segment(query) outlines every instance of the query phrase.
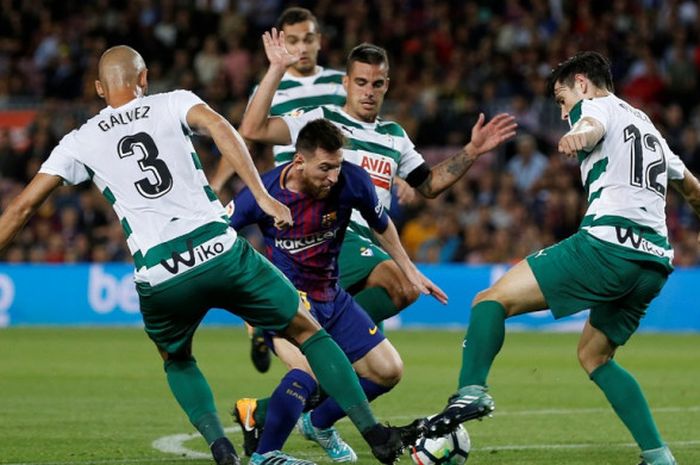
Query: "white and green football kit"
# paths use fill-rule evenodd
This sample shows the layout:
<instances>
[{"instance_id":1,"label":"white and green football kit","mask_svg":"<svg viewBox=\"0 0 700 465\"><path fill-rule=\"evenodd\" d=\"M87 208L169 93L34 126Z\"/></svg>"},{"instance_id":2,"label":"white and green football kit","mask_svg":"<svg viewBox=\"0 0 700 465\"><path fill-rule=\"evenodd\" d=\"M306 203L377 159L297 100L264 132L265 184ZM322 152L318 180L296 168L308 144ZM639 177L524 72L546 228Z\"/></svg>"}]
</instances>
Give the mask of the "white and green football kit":
<instances>
[{"instance_id":1,"label":"white and green football kit","mask_svg":"<svg viewBox=\"0 0 700 465\"><path fill-rule=\"evenodd\" d=\"M216 306L228 309L261 326L283 328L296 312L296 293L288 280L263 258L256 256L228 225L226 212L209 185L190 139L186 115L192 107L203 102L190 91L175 91L137 98L118 108L107 107L80 127L65 136L41 167L40 172L60 176L68 185L92 180L112 206L120 221L135 265L135 276L147 332L162 349L171 352L185 348L198 323L210 307ZM264 289L259 284L246 289L245 275L267 276ZM255 290L262 291L262 295L252 296ZM218 268L227 268L224 275ZM282 300L273 294L285 295Z\"/></svg>"},{"instance_id":2,"label":"white and green football kit","mask_svg":"<svg viewBox=\"0 0 700 465\"><path fill-rule=\"evenodd\" d=\"M310 109L301 109L294 113L282 117L289 129L292 141L296 140L301 129L310 121L322 118L328 119L341 130L346 139L346 144L343 151L344 159L361 167L369 174L383 208L389 210L391 206L391 190L395 176L405 179L415 170L425 164L422 155L416 151L414 145L400 125L394 122L379 119L370 123L355 119L338 106L326 105ZM370 228L359 212L353 211L339 259L340 283L346 289L350 288L366 279L376 265L391 258L374 241Z\"/></svg>"},{"instance_id":3,"label":"white and green football kit","mask_svg":"<svg viewBox=\"0 0 700 465\"><path fill-rule=\"evenodd\" d=\"M669 180L683 179L685 166L678 156L672 152L646 114L611 94L605 97L582 100L571 109L569 119L572 126L583 117L590 117L601 123L605 129L604 137L591 151L578 153L582 179L588 200L588 208L577 233L564 241L531 255L528 262L555 317L562 317L591 307L591 323L618 345L623 344L636 329L649 303L659 292L672 269L673 251L668 241L665 212L665 200Z\"/></svg>"},{"instance_id":4,"label":"white and green football kit","mask_svg":"<svg viewBox=\"0 0 700 465\"><path fill-rule=\"evenodd\" d=\"M299 77L287 72L283 77L273 97L269 114L273 116L281 116L302 108L326 105L334 105L343 106L346 100L346 92L342 84L343 72L317 66L313 75ZM273 152L276 165L291 161L295 152L294 144L286 146L273 146ZM254 96L257 87L253 91Z\"/></svg>"}]
</instances>

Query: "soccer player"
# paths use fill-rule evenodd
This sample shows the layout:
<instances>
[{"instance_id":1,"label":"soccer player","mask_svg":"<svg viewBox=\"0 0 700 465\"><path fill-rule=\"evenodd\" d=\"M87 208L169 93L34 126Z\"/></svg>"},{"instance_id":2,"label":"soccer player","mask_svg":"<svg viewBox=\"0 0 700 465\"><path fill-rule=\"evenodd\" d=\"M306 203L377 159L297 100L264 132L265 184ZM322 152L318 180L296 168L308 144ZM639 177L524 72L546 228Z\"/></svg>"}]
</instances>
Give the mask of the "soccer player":
<instances>
[{"instance_id":1,"label":"soccer player","mask_svg":"<svg viewBox=\"0 0 700 465\"><path fill-rule=\"evenodd\" d=\"M283 11L277 22L278 29L285 32L285 44L287 48L299 54L300 60L288 67L274 94L269 115L279 116L304 107L329 104L344 105L346 93L342 83L343 72L324 68L318 65L318 56L321 46L321 34L317 18L306 8L292 7ZM268 372L270 365L270 355L262 334L262 330L258 329L251 334L251 359L256 369L261 372ZM234 171L231 165L222 158L210 183L216 192L220 192L224 184L232 175ZM295 152L294 145L275 145L273 151L276 165L290 161Z\"/></svg>"},{"instance_id":2,"label":"soccer player","mask_svg":"<svg viewBox=\"0 0 700 465\"><path fill-rule=\"evenodd\" d=\"M343 161L343 136L339 129L326 119L310 121L302 128L296 141L296 153L293 160L263 175L263 183L270 194L292 210L293 227L277 230L267 215L258 207L250 190L245 188L236 198L230 225L235 229L258 223L263 234L268 257L294 284L310 312L338 343L350 360L370 401L390 390L401 378L402 364L399 354L365 312L338 284L338 255L353 209L358 210L370 226L378 240L395 260L409 283L428 290L441 302L446 303L445 294L417 270L402 247L396 230L379 200L368 174L359 166ZM298 349L280 337L273 337L271 342L277 354L290 369L272 395L258 409L258 403L249 406L251 399L238 400L234 415L244 428L245 448L248 454L254 446L250 438L252 428L264 430L249 463L259 465L276 456L317 388L317 384L305 359ZM356 454L339 436L332 425L345 414L334 400L326 399L310 413L303 415L300 425L306 437L320 443L334 462L356 461ZM323 427L319 428L312 425L312 416ZM308 465L309 462L299 460L298 465Z\"/></svg>"},{"instance_id":3,"label":"soccer player","mask_svg":"<svg viewBox=\"0 0 700 465\"><path fill-rule=\"evenodd\" d=\"M635 332L649 304L658 294L672 269L673 250L669 244L665 219L665 199L668 183L677 189L700 215L700 184L673 152L645 113L614 95L609 61L597 52L581 52L560 63L550 76L550 88L561 110L562 118L569 121L571 128L559 141L558 150L568 156L578 158L589 205L578 232L561 242L531 255L516 265L491 287L475 296L465 343L458 390L446 407L431 423L431 434L440 435L460 422L485 415L493 410L493 400L486 391L489 370L504 341L505 318L549 308L556 319L590 308L590 314L580 337L577 356L583 369L604 394L641 449L644 465L669 465L677 463L661 437L641 389L634 377L613 359L616 352Z\"/></svg>"},{"instance_id":4,"label":"soccer player","mask_svg":"<svg viewBox=\"0 0 700 465\"><path fill-rule=\"evenodd\" d=\"M295 141L301 128L309 121L320 118L327 118L340 128L347 140L344 150L345 160L360 166L368 172L384 208L390 208L392 182L398 175L425 197L434 198L462 177L477 158L515 135L515 124L512 116L500 113L486 125L482 114L472 129L471 141L458 153L434 167L428 167L398 123L380 120L378 116L389 85L389 66L386 52L380 47L369 44L361 44L352 50L347 60L343 85L348 93L345 106L324 105L313 109L304 109L279 117L269 117L269 111L274 93L287 68L300 60L299 53L291 53L285 46L285 34L274 29L263 35L264 48L271 64L249 105L240 128L242 135L251 140L273 144L288 144ZM418 295L395 263L376 242L366 223L356 211L348 228L339 259L340 283L377 323L396 314L416 299Z\"/></svg>"},{"instance_id":5,"label":"soccer player","mask_svg":"<svg viewBox=\"0 0 700 465\"><path fill-rule=\"evenodd\" d=\"M324 390L337 399L382 463L392 463L402 451L401 429L384 427L375 420L355 373L342 351L304 308L294 287L276 268L254 250L229 227L227 214L208 184L188 135L191 129L210 135L221 152L250 188L260 208L271 217L276 227L283 228L293 225L290 210L267 193L240 137L227 121L188 90L146 96L147 68L141 56L130 47L118 46L108 50L100 57L96 92L108 105L81 127L65 136L27 187L10 204L0 218L0 249L4 249L52 191L64 183L75 184L91 179L111 203L122 225L135 264L135 280L146 331L160 351L170 389L189 419L207 442L218 465L237 465L241 462L222 428L209 386L192 355L192 337L199 323L211 307L223 308L255 325L278 332L298 344Z\"/></svg>"}]
</instances>

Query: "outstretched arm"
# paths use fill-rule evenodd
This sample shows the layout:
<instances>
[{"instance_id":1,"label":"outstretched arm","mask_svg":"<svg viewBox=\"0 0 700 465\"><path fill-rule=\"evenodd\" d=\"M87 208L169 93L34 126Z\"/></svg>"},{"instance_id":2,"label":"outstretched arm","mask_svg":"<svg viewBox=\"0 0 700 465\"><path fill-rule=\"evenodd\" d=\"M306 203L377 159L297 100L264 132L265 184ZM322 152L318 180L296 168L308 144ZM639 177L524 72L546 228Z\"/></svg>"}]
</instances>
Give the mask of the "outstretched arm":
<instances>
[{"instance_id":1,"label":"outstretched arm","mask_svg":"<svg viewBox=\"0 0 700 465\"><path fill-rule=\"evenodd\" d=\"M416 189L427 198L434 198L461 178L481 155L493 149L514 136L517 125L513 116L503 113L495 117L484 126L485 117L482 112L472 129L470 142L458 153L446 160L433 167L428 178Z\"/></svg>"},{"instance_id":2,"label":"outstretched arm","mask_svg":"<svg viewBox=\"0 0 700 465\"><path fill-rule=\"evenodd\" d=\"M187 122L190 127L202 133L209 134L213 139L226 163L230 164L243 181L250 189L258 204L264 212L273 217L275 221L275 226L279 228L286 227L293 224L291 214L288 208L269 195L263 184L242 138L229 122L225 118L205 104L199 104L192 107L187 114Z\"/></svg>"},{"instance_id":3,"label":"outstretched arm","mask_svg":"<svg viewBox=\"0 0 700 465\"><path fill-rule=\"evenodd\" d=\"M583 117L561 138L558 147L559 152L564 154L569 157L576 157L579 151L590 151L595 147L605 134L605 130L602 124L596 119L589 117Z\"/></svg>"},{"instance_id":4,"label":"outstretched arm","mask_svg":"<svg viewBox=\"0 0 700 465\"><path fill-rule=\"evenodd\" d=\"M381 234L377 230L373 230L375 236L382 247L392 258L407 278L422 294L431 295L437 300L444 304L447 304L447 296L438 286L433 283L419 271L411 261L400 242L398 234L393 222L389 220L387 228Z\"/></svg>"},{"instance_id":5,"label":"outstretched arm","mask_svg":"<svg viewBox=\"0 0 700 465\"><path fill-rule=\"evenodd\" d=\"M276 145L287 145L291 143L291 135L285 122L280 118L270 118L269 113L274 95L280 82L288 67L299 60L299 55L291 55L286 49L284 42L284 33L273 28L270 32L263 33L263 42L266 54L270 63L268 70L260 83L247 108L240 126L240 132L246 139Z\"/></svg>"},{"instance_id":6,"label":"outstretched arm","mask_svg":"<svg viewBox=\"0 0 700 465\"><path fill-rule=\"evenodd\" d=\"M58 176L42 173L38 173L32 180L16 198L12 200L5 212L0 217L0 250L4 249L32 216L49 195L58 187L62 184L62 179Z\"/></svg>"}]
</instances>

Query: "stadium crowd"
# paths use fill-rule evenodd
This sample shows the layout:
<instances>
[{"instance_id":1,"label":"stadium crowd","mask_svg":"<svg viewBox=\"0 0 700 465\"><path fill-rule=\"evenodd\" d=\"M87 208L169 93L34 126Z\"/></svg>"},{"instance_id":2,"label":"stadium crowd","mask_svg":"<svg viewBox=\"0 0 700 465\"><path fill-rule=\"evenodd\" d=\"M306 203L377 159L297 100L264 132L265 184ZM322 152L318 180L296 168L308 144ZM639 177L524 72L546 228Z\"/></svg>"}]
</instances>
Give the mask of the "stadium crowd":
<instances>
[{"instance_id":1,"label":"stadium crowd","mask_svg":"<svg viewBox=\"0 0 700 465\"><path fill-rule=\"evenodd\" d=\"M488 118L503 110L517 116L520 135L500 152L484 155L454 188L435 200L411 199L393 211L406 248L417 262L509 263L575 232L586 205L576 162L557 154L556 143L567 127L545 85L552 67L578 50L598 50L611 58L617 94L647 112L692 172L700 173L700 107L698 80L700 72L700 26L697 1L627 0L576 2L561 0L453 1L424 0L358 1L204 0L116 0L35 2L0 0L0 211L37 170L61 137L101 109L104 103L95 96L96 60L108 46L125 43L139 50L149 65L150 94L182 87L193 90L238 126L250 92L267 65L260 38L285 7L295 4L311 9L322 23L321 65L343 70L346 53L359 42L372 42L388 49L391 81L382 117L400 122L430 165L452 154L469 139L469 130L481 110ZM100 193L88 186L78 191L60 191L50 199L0 259L9 262L130 261L121 226ZM675 192L669 191L668 224L678 266L698 265L697 220ZM206 171L212 172L218 157L209 141L197 137L197 149ZM33 115L27 127L2 126L2 115L20 111ZM255 146L252 151L261 172L273 166L270 147ZM225 203L240 186L234 179L220 196Z\"/></svg>"}]
</instances>

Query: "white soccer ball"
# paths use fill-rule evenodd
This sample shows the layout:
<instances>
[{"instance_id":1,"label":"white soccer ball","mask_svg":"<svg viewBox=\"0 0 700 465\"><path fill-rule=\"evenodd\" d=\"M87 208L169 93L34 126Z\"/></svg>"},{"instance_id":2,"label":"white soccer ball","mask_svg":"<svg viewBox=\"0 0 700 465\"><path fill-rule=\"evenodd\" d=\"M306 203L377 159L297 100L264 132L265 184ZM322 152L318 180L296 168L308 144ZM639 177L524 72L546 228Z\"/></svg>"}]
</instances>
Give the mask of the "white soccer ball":
<instances>
[{"instance_id":1,"label":"white soccer ball","mask_svg":"<svg viewBox=\"0 0 700 465\"><path fill-rule=\"evenodd\" d=\"M432 439L421 437L411 449L411 458L416 465L462 465L467 461L471 445L469 436L467 431L461 424L456 430L440 438Z\"/></svg>"}]
</instances>

